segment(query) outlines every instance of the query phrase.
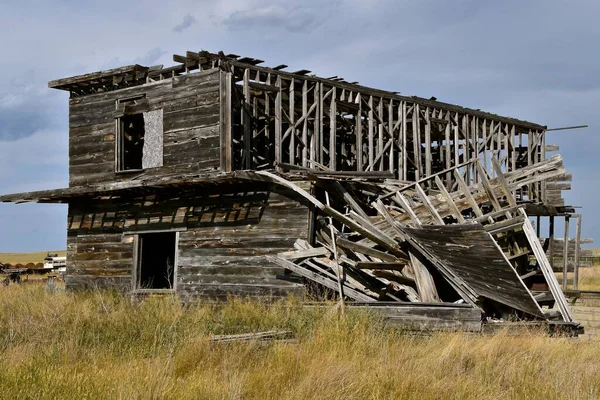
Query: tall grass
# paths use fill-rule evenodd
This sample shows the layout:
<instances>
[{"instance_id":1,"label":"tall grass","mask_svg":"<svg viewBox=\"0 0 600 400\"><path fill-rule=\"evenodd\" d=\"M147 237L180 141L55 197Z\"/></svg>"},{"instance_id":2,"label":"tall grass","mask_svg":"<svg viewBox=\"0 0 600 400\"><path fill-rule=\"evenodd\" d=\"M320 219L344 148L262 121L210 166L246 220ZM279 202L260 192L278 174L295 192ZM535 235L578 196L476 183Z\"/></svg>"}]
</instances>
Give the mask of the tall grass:
<instances>
[{"instance_id":1,"label":"tall grass","mask_svg":"<svg viewBox=\"0 0 600 400\"><path fill-rule=\"evenodd\" d=\"M592 266L592 267L579 268L579 290L585 290L600 291L600 266Z\"/></svg>"},{"instance_id":2,"label":"tall grass","mask_svg":"<svg viewBox=\"0 0 600 400\"><path fill-rule=\"evenodd\" d=\"M62 398L185 399L499 399L600 398L600 346L594 342L580 342L575 339L551 338L538 334L513 336L506 333L490 336L443 333L426 336L409 335L386 326L383 321L364 312L348 312L342 317L326 309L304 308L292 300L272 304L233 300L221 306L202 304L185 307L174 297L152 298L135 302L110 292L78 293L48 293L40 286L14 286L0 290L0 398L58 399ZM210 344L210 334L240 333L284 328L294 332L298 343L272 343Z\"/></svg>"}]
</instances>

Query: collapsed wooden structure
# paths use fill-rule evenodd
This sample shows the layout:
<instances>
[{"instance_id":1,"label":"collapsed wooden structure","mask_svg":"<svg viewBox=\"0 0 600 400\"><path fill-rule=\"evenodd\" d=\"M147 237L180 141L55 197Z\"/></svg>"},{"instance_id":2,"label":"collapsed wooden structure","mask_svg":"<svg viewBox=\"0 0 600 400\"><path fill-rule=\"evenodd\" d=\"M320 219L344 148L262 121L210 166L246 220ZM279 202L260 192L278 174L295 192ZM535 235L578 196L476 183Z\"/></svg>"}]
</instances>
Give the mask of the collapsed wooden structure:
<instances>
[{"instance_id":1,"label":"collapsed wooden structure","mask_svg":"<svg viewBox=\"0 0 600 400\"><path fill-rule=\"evenodd\" d=\"M287 72L285 64L269 69L256 59L203 51L174 56L175 67L134 65L50 82L48 86L70 92L69 188L0 196L2 202L52 202L69 204L67 285L72 288L114 284L137 293L174 291L185 297L270 296L304 295L307 286L320 296L336 296L386 313L389 319L411 325L479 330L485 321L540 321L577 328L547 255L555 257L554 217L574 218L575 208L565 204L560 192L570 188L560 155L546 156L558 148L546 144L546 126L427 99L369 88L336 77L318 78L306 70ZM573 251L577 271L581 217L573 246L562 246L565 271ZM541 217L551 219L549 239L540 243ZM535 228L529 218L537 218Z\"/></svg>"}]
</instances>

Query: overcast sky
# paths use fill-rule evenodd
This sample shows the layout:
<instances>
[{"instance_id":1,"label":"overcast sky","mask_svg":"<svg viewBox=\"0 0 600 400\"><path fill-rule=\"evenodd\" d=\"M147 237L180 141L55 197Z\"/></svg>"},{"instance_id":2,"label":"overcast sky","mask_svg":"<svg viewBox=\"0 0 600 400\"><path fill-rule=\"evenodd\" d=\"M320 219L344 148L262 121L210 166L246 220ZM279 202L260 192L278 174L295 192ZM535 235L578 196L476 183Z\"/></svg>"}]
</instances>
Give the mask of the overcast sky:
<instances>
[{"instance_id":1,"label":"overcast sky","mask_svg":"<svg viewBox=\"0 0 600 400\"><path fill-rule=\"evenodd\" d=\"M566 197L569 204L583 206L583 236L600 238L600 208L594 209L600 193L596 171L600 166L600 139L596 117L600 104L599 1L490 1L402 0L376 1L315 0L291 1L236 0L106 1L90 3L79 0L4 0L0 6L0 149L0 194L68 186L68 93L46 88L49 80L135 63L172 65L172 54L193 50L222 51L266 60L265 65L288 64L291 70L306 68L321 76L337 76L366 85L424 97L436 96L439 100L524 119L552 127L587 124L589 129L547 133L547 143L560 145L567 169L574 174L573 189ZM0 204L0 251L40 251L66 248L66 205Z\"/></svg>"}]
</instances>

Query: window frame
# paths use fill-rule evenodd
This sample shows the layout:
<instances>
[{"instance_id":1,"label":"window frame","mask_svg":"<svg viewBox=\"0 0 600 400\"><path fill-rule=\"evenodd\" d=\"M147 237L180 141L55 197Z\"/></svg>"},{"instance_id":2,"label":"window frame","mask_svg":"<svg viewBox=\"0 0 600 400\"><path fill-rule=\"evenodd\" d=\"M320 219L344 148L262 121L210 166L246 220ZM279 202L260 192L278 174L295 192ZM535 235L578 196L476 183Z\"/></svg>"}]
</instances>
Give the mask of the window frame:
<instances>
[{"instance_id":1,"label":"window frame","mask_svg":"<svg viewBox=\"0 0 600 400\"><path fill-rule=\"evenodd\" d=\"M149 111L148 107L142 107L142 110L134 113L128 114L124 112L125 104L134 102L140 100L146 100L147 98L145 93L144 93L133 96L120 98L115 101L115 111L114 115L115 123L115 157L114 170L115 174L123 174L140 173L145 171L145 168L127 169L123 169L124 160L123 155L124 140L123 137L123 118L132 115L142 114Z\"/></svg>"}]
</instances>

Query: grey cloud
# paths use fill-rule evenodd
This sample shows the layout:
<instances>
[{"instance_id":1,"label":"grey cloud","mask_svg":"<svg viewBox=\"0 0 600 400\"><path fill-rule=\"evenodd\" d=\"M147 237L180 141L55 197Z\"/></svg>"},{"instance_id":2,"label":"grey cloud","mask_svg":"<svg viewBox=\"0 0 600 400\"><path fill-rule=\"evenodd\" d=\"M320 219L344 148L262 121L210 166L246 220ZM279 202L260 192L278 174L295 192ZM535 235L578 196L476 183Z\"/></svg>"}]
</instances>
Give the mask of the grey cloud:
<instances>
[{"instance_id":1,"label":"grey cloud","mask_svg":"<svg viewBox=\"0 0 600 400\"><path fill-rule=\"evenodd\" d=\"M5 98L9 97L10 101L0 105L0 142L16 140L31 136L36 132L42 129L55 129L61 127L66 127L68 121L61 112L63 108L66 110L66 104L62 108L58 103L59 99L55 95L41 94L24 95L16 94L12 95L8 94Z\"/></svg>"},{"instance_id":2,"label":"grey cloud","mask_svg":"<svg viewBox=\"0 0 600 400\"><path fill-rule=\"evenodd\" d=\"M246 10L233 12L223 20L223 24L231 30L260 29L271 30L275 28L283 28L290 32L296 33L310 31L321 25L326 17L326 13L327 7L309 7L305 6L288 8L277 4L270 4L263 7L258 7Z\"/></svg>"},{"instance_id":3,"label":"grey cloud","mask_svg":"<svg viewBox=\"0 0 600 400\"><path fill-rule=\"evenodd\" d=\"M177 25L173 28L173 31L180 33L187 29L197 22L194 16L193 16L189 14L185 16L184 15L183 21Z\"/></svg>"}]
</instances>

